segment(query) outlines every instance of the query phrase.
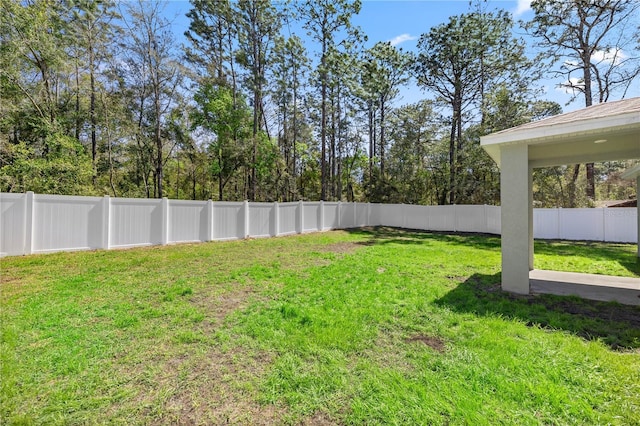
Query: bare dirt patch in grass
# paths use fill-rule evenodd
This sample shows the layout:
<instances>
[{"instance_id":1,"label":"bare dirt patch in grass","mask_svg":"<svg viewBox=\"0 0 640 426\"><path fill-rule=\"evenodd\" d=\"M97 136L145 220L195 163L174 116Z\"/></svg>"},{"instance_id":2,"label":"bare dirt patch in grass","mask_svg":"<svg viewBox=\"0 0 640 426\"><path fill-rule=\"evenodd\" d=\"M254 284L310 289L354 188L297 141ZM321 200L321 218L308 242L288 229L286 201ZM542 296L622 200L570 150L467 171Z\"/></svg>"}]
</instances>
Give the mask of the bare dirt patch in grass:
<instances>
[{"instance_id":1,"label":"bare dirt patch in grass","mask_svg":"<svg viewBox=\"0 0 640 426\"><path fill-rule=\"evenodd\" d=\"M349 254L354 252L361 248L361 244L353 242L340 242L331 244L322 247L322 250L326 252L331 252L341 254Z\"/></svg>"},{"instance_id":2,"label":"bare dirt patch in grass","mask_svg":"<svg viewBox=\"0 0 640 426\"><path fill-rule=\"evenodd\" d=\"M204 424L219 425L275 425L282 424L287 412L285 408L277 405L261 404L258 399L258 383L273 361L272 356L266 352L246 350L241 347L237 347L224 350L217 346L203 352L190 350L168 357L149 360L145 365L129 366L138 371L133 373L135 379L131 383L134 397L111 407L106 418L116 418L133 410L138 411L140 418L144 418L146 424L161 425L167 424L186 425ZM126 375L132 376L132 369L121 365L126 371ZM138 407L144 407L141 411Z\"/></svg>"},{"instance_id":3,"label":"bare dirt patch in grass","mask_svg":"<svg viewBox=\"0 0 640 426\"><path fill-rule=\"evenodd\" d=\"M418 342L422 343L426 345L434 350L439 353L445 353L446 349L445 341L437 336L433 336L420 334L421 335L415 335L405 339L405 342L410 343L414 342Z\"/></svg>"},{"instance_id":4,"label":"bare dirt patch in grass","mask_svg":"<svg viewBox=\"0 0 640 426\"><path fill-rule=\"evenodd\" d=\"M331 260L324 258L318 257L314 258L309 256L305 257L300 257L288 256L279 258L278 261L282 269L297 272L301 272L308 268L326 266L331 264ZM328 251L320 248L316 251Z\"/></svg>"},{"instance_id":5,"label":"bare dirt patch in grass","mask_svg":"<svg viewBox=\"0 0 640 426\"><path fill-rule=\"evenodd\" d=\"M253 384L264 372L271 361L270 355L261 353L255 356L246 356L241 350L225 352L213 350L202 359L188 367L189 373L179 382L185 386L176 387L175 391L168 399L164 407L167 416L161 420L175 421L179 424L237 424L270 425L279 424L286 413L284 409L273 405L262 405L257 402L256 391Z\"/></svg>"},{"instance_id":6,"label":"bare dirt patch in grass","mask_svg":"<svg viewBox=\"0 0 640 426\"><path fill-rule=\"evenodd\" d=\"M215 320L214 322L218 324L222 323L227 316L236 311L247 307L250 300L258 295L257 291L250 287L246 287L239 285L239 288L219 294L213 294L205 292L199 292L190 298L190 302L196 306L203 309L207 312L207 317Z\"/></svg>"},{"instance_id":7,"label":"bare dirt patch in grass","mask_svg":"<svg viewBox=\"0 0 640 426\"><path fill-rule=\"evenodd\" d=\"M324 413L315 413L314 415L302 421L300 425L307 426L332 426L340 424L332 420L329 416Z\"/></svg>"}]
</instances>

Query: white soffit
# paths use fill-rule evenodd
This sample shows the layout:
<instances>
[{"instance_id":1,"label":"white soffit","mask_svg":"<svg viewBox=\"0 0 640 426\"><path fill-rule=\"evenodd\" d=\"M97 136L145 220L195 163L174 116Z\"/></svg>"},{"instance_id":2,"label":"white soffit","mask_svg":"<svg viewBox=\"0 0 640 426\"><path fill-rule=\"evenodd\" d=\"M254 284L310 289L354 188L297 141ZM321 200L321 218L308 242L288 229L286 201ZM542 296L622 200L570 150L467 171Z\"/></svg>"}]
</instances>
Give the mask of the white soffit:
<instances>
[{"instance_id":1,"label":"white soffit","mask_svg":"<svg viewBox=\"0 0 640 426\"><path fill-rule=\"evenodd\" d=\"M532 122L481 137L481 145L500 166L500 151L503 146L525 144L529 146L529 160L532 167L542 167L566 164L640 158L640 97L625 100L599 104L594 106Z\"/></svg>"}]
</instances>

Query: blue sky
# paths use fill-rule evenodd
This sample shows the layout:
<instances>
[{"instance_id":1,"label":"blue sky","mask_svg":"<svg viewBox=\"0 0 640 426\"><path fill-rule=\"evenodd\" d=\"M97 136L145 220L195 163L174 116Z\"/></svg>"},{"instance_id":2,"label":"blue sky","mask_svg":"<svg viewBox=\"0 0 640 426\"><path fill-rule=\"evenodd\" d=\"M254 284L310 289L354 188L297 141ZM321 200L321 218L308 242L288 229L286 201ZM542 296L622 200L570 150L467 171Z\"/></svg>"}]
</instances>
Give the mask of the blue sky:
<instances>
[{"instance_id":1,"label":"blue sky","mask_svg":"<svg viewBox=\"0 0 640 426\"><path fill-rule=\"evenodd\" d=\"M410 51L415 51L417 40L421 34L428 32L431 28L447 21L449 17L469 11L469 0L363 0L360 14L354 17L352 22L360 27L368 37L367 47L379 41L390 41L397 46ZM183 33L188 27L189 22L185 15L192 5L186 0L174 0L168 2L164 15L173 22L176 37L180 43L184 41ZM503 9L511 12L516 20L529 20L533 15L529 6L531 0L488 0L488 9ZM545 80L540 83L546 93L543 98L559 102L565 112L583 107L581 98L569 105L565 105L571 97L554 86L560 81ZM412 83L401 91L398 104L415 102L428 96ZM535 50L530 40L523 31L516 26L515 33L531 43L527 52L533 54ZM291 29L305 40L305 34ZM313 51L314 47L311 43L306 49Z\"/></svg>"}]
</instances>

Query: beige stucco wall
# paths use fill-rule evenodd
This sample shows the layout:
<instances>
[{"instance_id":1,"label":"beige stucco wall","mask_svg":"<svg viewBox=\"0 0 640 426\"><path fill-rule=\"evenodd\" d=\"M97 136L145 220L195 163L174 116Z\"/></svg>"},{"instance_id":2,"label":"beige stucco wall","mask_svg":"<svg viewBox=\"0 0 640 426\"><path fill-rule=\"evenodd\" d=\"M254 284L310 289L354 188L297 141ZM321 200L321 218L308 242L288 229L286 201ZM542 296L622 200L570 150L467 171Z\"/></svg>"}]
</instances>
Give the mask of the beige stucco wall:
<instances>
[{"instance_id":1,"label":"beige stucco wall","mask_svg":"<svg viewBox=\"0 0 640 426\"><path fill-rule=\"evenodd\" d=\"M531 172L528 159L528 146L524 144L503 146L500 152L501 158L501 220L502 234L501 238L502 262L502 289L510 292L522 294L529 294L529 272L533 265L533 215L531 195Z\"/></svg>"}]
</instances>

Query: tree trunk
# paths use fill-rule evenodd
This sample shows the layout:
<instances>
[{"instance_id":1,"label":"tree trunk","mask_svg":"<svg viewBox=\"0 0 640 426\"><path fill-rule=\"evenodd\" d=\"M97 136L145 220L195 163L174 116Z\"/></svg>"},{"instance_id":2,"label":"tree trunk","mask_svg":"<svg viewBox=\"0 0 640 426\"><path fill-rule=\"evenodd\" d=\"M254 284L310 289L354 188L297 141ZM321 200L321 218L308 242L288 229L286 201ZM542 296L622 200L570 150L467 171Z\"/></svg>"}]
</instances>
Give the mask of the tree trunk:
<instances>
[{"instance_id":1,"label":"tree trunk","mask_svg":"<svg viewBox=\"0 0 640 426\"><path fill-rule=\"evenodd\" d=\"M369 102L368 111L369 135L369 179L371 182L373 175L373 168L374 146L374 128L373 107L372 102Z\"/></svg>"},{"instance_id":2,"label":"tree trunk","mask_svg":"<svg viewBox=\"0 0 640 426\"><path fill-rule=\"evenodd\" d=\"M595 200L595 182L594 167L594 163L586 163L586 176L587 182L586 193L587 197L591 200Z\"/></svg>"},{"instance_id":3,"label":"tree trunk","mask_svg":"<svg viewBox=\"0 0 640 426\"><path fill-rule=\"evenodd\" d=\"M327 115L326 107L327 99L327 72L326 67L327 37L323 35L322 41L320 82L321 84L321 193L320 200L326 200L327 184L326 150L326 137Z\"/></svg>"},{"instance_id":4,"label":"tree trunk","mask_svg":"<svg viewBox=\"0 0 640 426\"><path fill-rule=\"evenodd\" d=\"M449 156L449 204L452 205L456 203L457 164L457 146L460 142L458 140L459 129L461 125L461 96L456 90L453 101L453 112L450 133Z\"/></svg>"},{"instance_id":5,"label":"tree trunk","mask_svg":"<svg viewBox=\"0 0 640 426\"><path fill-rule=\"evenodd\" d=\"M161 133L160 112L161 114L160 95L156 84L154 103L156 116L154 136L156 147L156 169L157 191L158 198L163 198L163 159L162 144Z\"/></svg>"},{"instance_id":6,"label":"tree trunk","mask_svg":"<svg viewBox=\"0 0 640 426\"><path fill-rule=\"evenodd\" d=\"M383 96L380 100L380 161L380 175L381 179L384 179L385 165L385 102Z\"/></svg>"},{"instance_id":7,"label":"tree trunk","mask_svg":"<svg viewBox=\"0 0 640 426\"><path fill-rule=\"evenodd\" d=\"M585 87L584 89L585 99L585 106L587 107L592 106L593 102L591 83L590 53L590 49L583 48L584 55L583 58L583 75ZM586 177L587 181L586 190L586 195L588 199L593 200L595 199L595 186L594 163L586 163Z\"/></svg>"},{"instance_id":8,"label":"tree trunk","mask_svg":"<svg viewBox=\"0 0 640 426\"><path fill-rule=\"evenodd\" d=\"M569 203L569 208L575 208L576 204L576 184L579 174L580 164L575 164L574 169L571 180L570 180L568 189L569 195L568 193Z\"/></svg>"},{"instance_id":9,"label":"tree trunk","mask_svg":"<svg viewBox=\"0 0 640 426\"><path fill-rule=\"evenodd\" d=\"M94 60L93 47L90 43L89 50L89 58L90 80L90 111L91 133L92 159L92 170L93 168L92 182L95 188L97 176L97 144L96 129L97 125L96 112L96 98L95 77Z\"/></svg>"}]
</instances>

